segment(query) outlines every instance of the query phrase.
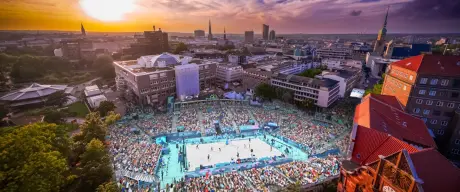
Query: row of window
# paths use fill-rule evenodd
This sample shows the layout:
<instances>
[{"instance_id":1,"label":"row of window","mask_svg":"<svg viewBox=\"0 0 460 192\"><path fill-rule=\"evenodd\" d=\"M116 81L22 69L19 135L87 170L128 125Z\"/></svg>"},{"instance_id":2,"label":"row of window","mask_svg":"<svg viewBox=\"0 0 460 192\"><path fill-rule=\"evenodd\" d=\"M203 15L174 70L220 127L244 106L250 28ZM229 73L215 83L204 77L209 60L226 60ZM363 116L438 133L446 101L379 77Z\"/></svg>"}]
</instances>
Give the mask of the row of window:
<instances>
[{"instance_id":1,"label":"row of window","mask_svg":"<svg viewBox=\"0 0 460 192\"><path fill-rule=\"evenodd\" d=\"M434 125L438 123L438 120L436 119L432 119L429 121L431 122L429 123ZM441 120L441 124L442 126L446 126L448 125L448 121L443 120L442 122ZM428 119L426 118L422 118L422 120L426 123ZM416 111L414 108L414 112ZM418 109L417 107L416 109Z\"/></svg>"},{"instance_id":2,"label":"row of window","mask_svg":"<svg viewBox=\"0 0 460 192\"><path fill-rule=\"evenodd\" d=\"M457 98L459 97L459 93L457 92L451 92L451 96L449 97L453 98ZM438 91L432 90L429 91L429 96L436 96L437 92ZM447 91L439 91L438 94L439 92L438 96L445 96L447 95ZM426 90L422 89L420 89L418 93L420 95L424 95L426 94Z\"/></svg>"},{"instance_id":3,"label":"row of window","mask_svg":"<svg viewBox=\"0 0 460 192\"><path fill-rule=\"evenodd\" d=\"M320 86L318 85L312 84L301 82L297 82L299 85L300 83L302 84L298 86L301 86L310 88L319 89L320 89ZM290 82L284 79L280 79L276 78L275 80L283 82Z\"/></svg>"},{"instance_id":4,"label":"row of window","mask_svg":"<svg viewBox=\"0 0 460 192\"><path fill-rule=\"evenodd\" d=\"M282 86L285 87L300 91L314 93L312 94L317 94L320 92L316 90L312 90L308 88L302 87L299 86L301 85L293 85L285 83L274 81L272 81L272 85Z\"/></svg>"},{"instance_id":5,"label":"row of window","mask_svg":"<svg viewBox=\"0 0 460 192\"><path fill-rule=\"evenodd\" d=\"M168 81L168 79L157 80L151 81L150 80L150 85L152 85L160 83L171 82L175 82L175 78L172 79Z\"/></svg>"},{"instance_id":6,"label":"row of window","mask_svg":"<svg viewBox=\"0 0 460 192\"><path fill-rule=\"evenodd\" d=\"M392 78L388 81L390 82L394 85L398 87L399 89L403 88L401 89L405 90L407 89L406 85L403 84L398 81L397 81Z\"/></svg>"},{"instance_id":7,"label":"row of window","mask_svg":"<svg viewBox=\"0 0 460 192\"><path fill-rule=\"evenodd\" d=\"M156 91L162 89L172 88L175 87L175 84L171 83L169 84L165 84L157 87L145 88L141 89L140 91L142 94L147 93L152 91Z\"/></svg>"},{"instance_id":8,"label":"row of window","mask_svg":"<svg viewBox=\"0 0 460 192\"><path fill-rule=\"evenodd\" d=\"M403 72L398 70L394 70L393 73L399 76L407 79L408 78L408 74L407 74ZM412 74L411 76L410 74L409 79L412 80L413 78Z\"/></svg>"},{"instance_id":9,"label":"row of window","mask_svg":"<svg viewBox=\"0 0 460 192\"><path fill-rule=\"evenodd\" d=\"M444 79L442 80L441 81L441 86L447 86L449 84L449 80L448 79ZM438 79L436 78L432 78L434 79L431 79L429 84L432 85L437 85L438 81ZM420 83L421 84L427 84L428 80L428 78L421 78Z\"/></svg>"},{"instance_id":10,"label":"row of window","mask_svg":"<svg viewBox=\"0 0 460 192\"><path fill-rule=\"evenodd\" d=\"M453 149L452 148L451 153L456 155L460 155L460 150L458 149Z\"/></svg>"},{"instance_id":11,"label":"row of window","mask_svg":"<svg viewBox=\"0 0 460 192\"><path fill-rule=\"evenodd\" d=\"M444 102L442 101L437 101L436 103L436 107L437 106L443 107L444 106ZM456 107L455 106L455 103L447 103L447 107L452 108ZM426 105L431 105L433 104L433 100L426 100ZM417 99L416 102L418 104L423 104L423 99ZM460 105L458 107L460 110Z\"/></svg>"}]
</instances>

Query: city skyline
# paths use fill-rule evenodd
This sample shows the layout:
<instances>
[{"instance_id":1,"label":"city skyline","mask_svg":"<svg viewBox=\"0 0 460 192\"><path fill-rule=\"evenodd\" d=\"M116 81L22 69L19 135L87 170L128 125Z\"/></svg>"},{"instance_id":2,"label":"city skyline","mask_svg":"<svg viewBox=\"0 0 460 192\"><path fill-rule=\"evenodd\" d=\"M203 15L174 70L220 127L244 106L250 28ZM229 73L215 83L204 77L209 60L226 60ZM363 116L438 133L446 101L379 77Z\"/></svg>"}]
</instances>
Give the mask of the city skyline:
<instances>
[{"instance_id":1,"label":"city skyline","mask_svg":"<svg viewBox=\"0 0 460 192\"><path fill-rule=\"evenodd\" d=\"M85 29L89 32L129 32L150 30L152 25L160 27L165 31L190 33L197 29L206 29L209 19L213 20L213 28L220 29L226 27L229 34L242 33L252 30L257 34L261 34L260 25L265 23L276 29L279 34L305 33L320 34L320 33L333 34L359 33L374 34L381 28L387 7L391 5L387 26L389 33L454 33L460 31L460 14L454 10L460 6L460 2L445 0L328 0L303 1L291 0L218 1L212 0L187 0L183 1L171 0L117 0L107 4L108 0L91 1L87 0L61 0L23 0L17 1L7 0L0 3L2 12L0 19L5 22L0 26L0 30L51 30L78 31L81 22L85 25ZM112 10L102 12L101 9Z\"/></svg>"}]
</instances>

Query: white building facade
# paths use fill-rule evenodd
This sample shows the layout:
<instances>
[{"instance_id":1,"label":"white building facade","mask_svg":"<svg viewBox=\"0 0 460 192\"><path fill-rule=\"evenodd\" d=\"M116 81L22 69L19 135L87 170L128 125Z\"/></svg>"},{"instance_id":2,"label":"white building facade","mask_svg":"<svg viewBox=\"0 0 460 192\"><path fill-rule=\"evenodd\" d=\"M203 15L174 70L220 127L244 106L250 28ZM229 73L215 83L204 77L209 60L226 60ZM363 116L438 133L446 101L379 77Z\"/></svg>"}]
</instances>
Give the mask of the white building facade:
<instances>
[{"instance_id":1,"label":"white building facade","mask_svg":"<svg viewBox=\"0 0 460 192\"><path fill-rule=\"evenodd\" d=\"M176 86L176 93L178 98L183 101L188 96L198 97L198 96L200 92L199 73L199 66L195 64L186 64L188 65L183 65L175 66Z\"/></svg>"},{"instance_id":2,"label":"white building facade","mask_svg":"<svg viewBox=\"0 0 460 192\"><path fill-rule=\"evenodd\" d=\"M339 97L339 82L334 80L326 79L322 79L322 80L304 77L293 75L289 75L277 73L272 76L271 81L271 85L275 87L285 89L293 92L293 99L297 102L301 102L308 99L312 99L317 106L322 107L328 107L336 101Z\"/></svg>"}]
</instances>

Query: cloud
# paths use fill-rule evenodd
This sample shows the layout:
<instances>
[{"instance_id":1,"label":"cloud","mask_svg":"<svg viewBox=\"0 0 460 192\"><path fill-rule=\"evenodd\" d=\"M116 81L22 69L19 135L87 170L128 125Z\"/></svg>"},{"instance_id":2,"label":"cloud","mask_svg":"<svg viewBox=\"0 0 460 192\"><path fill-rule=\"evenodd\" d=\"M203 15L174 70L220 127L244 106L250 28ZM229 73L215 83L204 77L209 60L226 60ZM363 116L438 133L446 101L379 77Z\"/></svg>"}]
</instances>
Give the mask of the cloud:
<instances>
[{"instance_id":1,"label":"cloud","mask_svg":"<svg viewBox=\"0 0 460 192\"><path fill-rule=\"evenodd\" d=\"M361 15L362 11L363 10L354 10L350 12L350 15L353 16L357 16Z\"/></svg>"},{"instance_id":2,"label":"cloud","mask_svg":"<svg viewBox=\"0 0 460 192\"><path fill-rule=\"evenodd\" d=\"M418 20L429 19L433 20L438 19L447 19L460 20L460 0L415 0L406 4L400 9L397 11L396 15L408 18L412 20Z\"/></svg>"},{"instance_id":3,"label":"cloud","mask_svg":"<svg viewBox=\"0 0 460 192\"><path fill-rule=\"evenodd\" d=\"M360 2L366 3L373 2L378 2L381 0L360 0Z\"/></svg>"}]
</instances>

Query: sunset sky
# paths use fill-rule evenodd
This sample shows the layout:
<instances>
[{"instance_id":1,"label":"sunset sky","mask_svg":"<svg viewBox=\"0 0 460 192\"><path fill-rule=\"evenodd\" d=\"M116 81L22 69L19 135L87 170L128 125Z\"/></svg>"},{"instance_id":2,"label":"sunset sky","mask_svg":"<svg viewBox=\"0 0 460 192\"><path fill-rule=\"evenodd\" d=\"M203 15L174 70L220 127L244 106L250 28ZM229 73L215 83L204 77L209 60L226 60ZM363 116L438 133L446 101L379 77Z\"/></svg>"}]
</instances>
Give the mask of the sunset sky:
<instances>
[{"instance_id":1,"label":"sunset sky","mask_svg":"<svg viewBox=\"0 0 460 192\"><path fill-rule=\"evenodd\" d=\"M386 8L390 5L388 28L389 33L427 33L460 32L460 0L454 0L0 0L0 30L62 30L77 31L80 27L80 21L84 24L87 31L105 31L128 32L150 30L152 25L160 26L164 31L175 32L192 32L196 29L207 30L208 19L211 19L213 26L213 33L222 33L225 26L228 33L242 33L247 30L253 30L257 33L261 33L262 23L270 24L270 29L274 29L279 33L376 33L382 25Z\"/></svg>"}]
</instances>

